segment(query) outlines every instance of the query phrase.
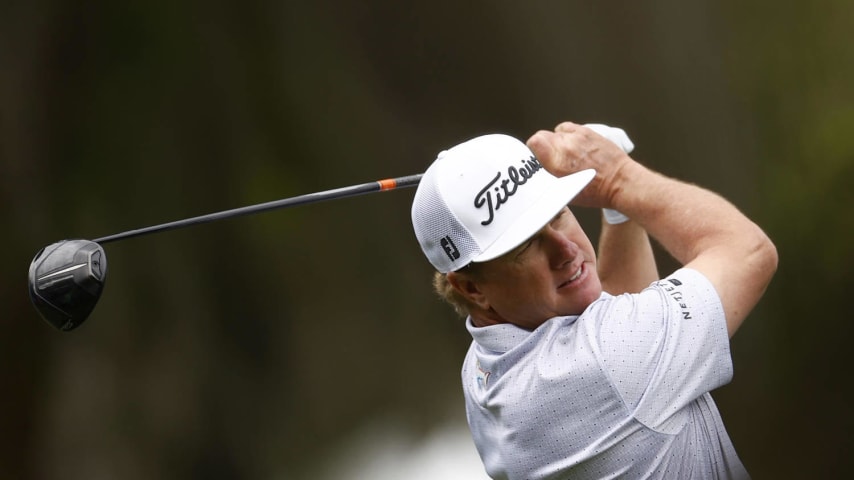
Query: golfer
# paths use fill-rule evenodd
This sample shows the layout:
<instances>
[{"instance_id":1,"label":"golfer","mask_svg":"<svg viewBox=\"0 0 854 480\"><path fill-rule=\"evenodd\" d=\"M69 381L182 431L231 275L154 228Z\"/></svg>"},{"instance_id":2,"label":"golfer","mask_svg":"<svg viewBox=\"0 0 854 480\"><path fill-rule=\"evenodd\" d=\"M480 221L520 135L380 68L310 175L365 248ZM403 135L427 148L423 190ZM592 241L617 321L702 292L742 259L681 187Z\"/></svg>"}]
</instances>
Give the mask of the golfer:
<instances>
[{"instance_id":1,"label":"golfer","mask_svg":"<svg viewBox=\"0 0 854 480\"><path fill-rule=\"evenodd\" d=\"M709 392L732 380L729 340L761 297L777 267L777 250L762 230L726 200L705 189L665 177L637 163L627 154L633 146L623 131L601 125L586 126L565 121L553 131L538 131L525 143L505 135L486 135L469 140L439 154L422 179L412 206L412 223L422 250L435 269L434 288L462 314L473 340L461 370L468 424L487 473L494 479L566 479L637 478L688 479L749 478L732 444ZM567 205L603 208L605 214L597 251ZM659 242L683 267L659 279L648 236Z\"/></svg>"}]
</instances>

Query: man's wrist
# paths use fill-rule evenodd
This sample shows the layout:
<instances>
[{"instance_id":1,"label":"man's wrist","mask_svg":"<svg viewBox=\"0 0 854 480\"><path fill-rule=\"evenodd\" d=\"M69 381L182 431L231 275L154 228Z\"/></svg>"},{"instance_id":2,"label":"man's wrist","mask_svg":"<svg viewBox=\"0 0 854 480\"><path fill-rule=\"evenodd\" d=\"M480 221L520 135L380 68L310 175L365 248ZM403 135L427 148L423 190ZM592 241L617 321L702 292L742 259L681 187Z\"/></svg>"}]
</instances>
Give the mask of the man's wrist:
<instances>
[{"instance_id":1,"label":"man's wrist","mask_svg":"<svg viewBox=\"0 0 854 480\"><path fill-rule=\"evenodd\" d=\"M620 164L603 183L604 201L600 206L621 212L633 219L638 220L632 213L640 201L641 205L650 187L649 183L656 174L639 163L629 158Z\"/></svg>"}]
</instances>

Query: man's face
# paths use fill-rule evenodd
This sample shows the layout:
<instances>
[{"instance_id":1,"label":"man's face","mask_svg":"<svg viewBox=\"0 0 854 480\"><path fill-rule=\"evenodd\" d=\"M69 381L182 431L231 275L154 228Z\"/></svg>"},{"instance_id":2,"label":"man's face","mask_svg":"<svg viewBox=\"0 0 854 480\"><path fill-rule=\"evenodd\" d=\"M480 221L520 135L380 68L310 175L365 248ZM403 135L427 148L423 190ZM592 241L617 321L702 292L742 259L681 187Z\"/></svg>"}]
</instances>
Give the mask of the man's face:
<instances>
[{"instance_id":1,"label":"man's face","mask_svg":"<svg viewBox=\"0 0 854 480\"><path fill-rule=\"evenodd\" d=\"M494 260L478 265L477 286L493 311L505 321L529 329L534 329L551 317L580 314L601 295L602 289L597 273L595 252L593 246L569 208L565 207L549 223L527 241L512 251Z\"/></svg>"}]
</instances>

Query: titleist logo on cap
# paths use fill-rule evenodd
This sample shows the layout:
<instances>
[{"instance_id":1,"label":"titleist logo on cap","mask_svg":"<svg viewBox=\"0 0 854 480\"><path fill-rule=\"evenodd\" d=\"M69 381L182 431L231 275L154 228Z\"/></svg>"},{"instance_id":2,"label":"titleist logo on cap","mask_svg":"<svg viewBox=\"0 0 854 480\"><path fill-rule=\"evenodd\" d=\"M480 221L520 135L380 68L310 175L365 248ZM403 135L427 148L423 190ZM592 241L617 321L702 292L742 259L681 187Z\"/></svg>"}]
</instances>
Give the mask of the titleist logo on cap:
<instances>
[{"instance_id":1,"label":"titleist logo on cap","mask_svg":"<svg viewBox=\"0 0 854 480\"><path fill-rule=\"evenodd\" d=\"M475 208L479 209L485 206L488 211L488 216L485 220L481 221L481 225L486 226L492 223L495 217L495 211L499 209L501 205L507 202L517 191L519 186L526 184L531 177L543 168L535 156L531 156L527 159L522 159L523 166L519 168L512 166L507 169L507 178L502 179L502 173L500 170L491 181L482 189L478 193L474 199L474 204Z\"/></svg>"}]
</instances>

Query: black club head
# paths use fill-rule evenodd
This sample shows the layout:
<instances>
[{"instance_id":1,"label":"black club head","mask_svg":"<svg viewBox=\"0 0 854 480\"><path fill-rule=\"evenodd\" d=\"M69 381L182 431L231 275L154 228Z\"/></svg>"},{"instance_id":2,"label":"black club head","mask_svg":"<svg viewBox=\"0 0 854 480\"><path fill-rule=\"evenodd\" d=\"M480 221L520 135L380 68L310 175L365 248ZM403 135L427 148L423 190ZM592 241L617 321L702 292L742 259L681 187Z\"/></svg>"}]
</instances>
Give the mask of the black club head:
<instances>
[{"instance_id":1,"label":"black club head","mask_svg":"<svg viewBox=\"0 0 854 480\"><path fill-rule=\"evenodd\" d=\"M89 316L99 299L105 283L107 270L106 254L100 244L87 240L63 240L41 249L35 256L30 265L28 281L29 293L32 303L43 318L59 330L69 331L79 326Z\"/></svg>"}]
</instances>

